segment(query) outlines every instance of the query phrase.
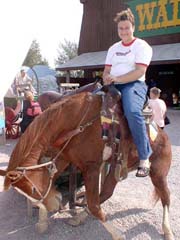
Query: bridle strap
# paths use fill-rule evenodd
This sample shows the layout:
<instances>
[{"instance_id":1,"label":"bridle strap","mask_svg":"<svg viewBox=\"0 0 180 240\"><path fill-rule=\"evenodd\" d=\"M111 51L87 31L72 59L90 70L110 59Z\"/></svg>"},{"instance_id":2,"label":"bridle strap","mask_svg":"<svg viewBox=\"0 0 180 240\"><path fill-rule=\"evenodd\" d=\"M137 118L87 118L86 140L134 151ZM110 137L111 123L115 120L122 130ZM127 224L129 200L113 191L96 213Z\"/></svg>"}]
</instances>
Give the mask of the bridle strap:
<instances>
[{"instance_id":1,"label":"bridle strap","mask_svg":"<svg viewBox=\"0 0 180 240\"><path fill-rule=\"evenodd\" d=\"M54 147L58 147L68 140L84 131L87 127L91 126L99 117L101 115L97 114L99 115L97 116L93 119L87 123L83 125L81 125L77 128L72 130L61 136L51 145Z\"/></svg>"},{"instance_id":2,"label":"bridle strap","mask_svg":"<svg viewBox=\"0 0 180 240\"><path fill-rule=\"evenodd\" d=\"M34 166L24 167L17 167L16 170L24 171L25 170L32 170L46 166L52 165L53 163L51 160L50 162L42 163L44 164L39 164Z\"/></svg>"},{"instance_id":3,"label":"bridle strap","mask_svg":"<svg viewBox=\"0 0 180 240\"><path fill-rule=\"evenodd\" d=\"M33 199L33 203L35 200L38 204L38 202L42 202L47 196L48 195L52 185L53 178L55 174L57 171L57 169L55 164L52 160L51 162L49 162L45 164L41 164L36 166L28 167L20 167L16 168L17 170L22 171L22 173L20 177L21 178L19 178L14 182L11 184L13 185L22 179L22 177L24 177L29 181L32 186L36 191L41 198L42 199L38 200L29 196L28 194L24 193L23 191L18 188L19 189L19 193L21 190L21 192L24 196L26 194L26 198L28 195L28 199ZM50 180L47 191L46 192L44 196L41 194L39 190L30 178L26 175L26 171L32 170L43 167L48 166L48 165L52 165L52 168L50 172ZM35 167L37 168L32 168ZM17 190L17 187L15 187L16 188Z\"/></svg>"}]
</instances>

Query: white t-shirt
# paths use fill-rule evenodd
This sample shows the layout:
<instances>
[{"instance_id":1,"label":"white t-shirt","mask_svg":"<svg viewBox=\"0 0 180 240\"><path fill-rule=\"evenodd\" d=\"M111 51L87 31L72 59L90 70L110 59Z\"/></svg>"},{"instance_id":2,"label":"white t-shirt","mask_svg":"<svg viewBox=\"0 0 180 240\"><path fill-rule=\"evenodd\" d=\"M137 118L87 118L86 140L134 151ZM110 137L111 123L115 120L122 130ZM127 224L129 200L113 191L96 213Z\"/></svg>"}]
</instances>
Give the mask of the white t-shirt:
<instances>
[{"instance_id":1,"label":"white t-shirt","mask_svg":"<svg viewBox=\"0 0 180 240\"><path fill-rule=\"evenodd\" d=\"M23 78L20 73L18 74L17 75L15 79L15 85L19 85L18 88L22 91L24 91L26 88L27 87L22 85L24 84L27 85L25 84L29 85L30 90L35 94L36 94L36 90L34 88L32 84L32 80L27 74L27 72L24 76Z\"/></svg>"},{"instance_id":2,"label":"white t-shirt","mask_svg":"<svg viewBox=\"0 0 180 240\"><path fill-rule=\"evenodd\" d=\"M24 84L31 84L32 82L32 80L26 73L23 78L20 73L18 74L17 75L15 81L17 82L15 83L19 85Z\"/></svg>"},{"instance_id":3,"label":"white t-shirt","mask_svg":"<svg viewBox=\"0 0 180 240\"><path fill-rule=\"evenodd\" d=\"M164 125L164 118L166 111L167 110L166 105L164 101L158 98L156 99L150 99L149 101L149 105L152 109L153 113L153 119L159 127L164 127L165 123Z\"/></svg>"},{"instance_id":4,"label":"white t-shirt","mask_svg":"<svg viewBox=\"0 0 180 240\"><path fill-rule=\"evenodd\" d=\"M152 49L149 44L145 41L141 39L137 38L135 38L131 43L126 45L121 41L116 43L109 48L106 59L105 64L105 65L110 66L111 66L111 69L110 74L114 76L120 76L125 74L135 69L136 64L139 64L147 66L149 65L152 57ZM145 75L143 75L140 79L136 79L141 81L145 81Z\"/></svg>"}]
</instances>

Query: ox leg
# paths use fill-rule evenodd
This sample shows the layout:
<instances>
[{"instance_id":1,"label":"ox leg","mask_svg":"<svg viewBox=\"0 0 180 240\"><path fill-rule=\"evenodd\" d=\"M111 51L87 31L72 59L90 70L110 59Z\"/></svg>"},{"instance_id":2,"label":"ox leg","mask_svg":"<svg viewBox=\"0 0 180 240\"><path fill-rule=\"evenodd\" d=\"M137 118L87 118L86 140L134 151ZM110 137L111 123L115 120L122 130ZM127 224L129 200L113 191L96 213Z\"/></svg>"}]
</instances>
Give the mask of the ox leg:
<instances>
[{"instance_id":1,"label":"ox leg","mask_svg":"<svg viewBox=\"0 0 180 240\"><path fill-rule=\"evenodd\" d=\"M27 201L27 213L29 218L32 218L32 210L33 206L32 208L32 203L28 198Z\"/></svg>"},{"instance_id":2,"label":"ox leg","mask_svg":"<svg viewBox=\"0 0 180 240\"><path fill-rule=\"evenodd\" d=\"M94 165L92 166L88 166L86 173L83 174L84 180L85 181L86 193L88 208L92 214L100 220L104 222L105 220L105 215L100 207L99 190L99 175L100 167L98 167Z\"/></svg>"},{"instance_id":3,"label":"ox leg","mask_svg":"<svg viewBox=\"0 0 180 240\"><path fill-rule=\"evenodd\" d=\"M173 235L169 221L169 209L167 205L166 204L163 208L163 217L162 228L164 232L164 234L165 240L174 240L174 235Z\"/></svg>"},{"instance_id":4,"label":"ox leg","mask_svg":"<svg viewBox=\"0 0 180 240\"><path fill-rule=\"evenodd\" d=\"M124 240L125 238L125 237L120 230L113 226L111 222L105 221L107 222L102 222L102 224L107 231L111 234L113 240ZM106 162L103 162L101 166L101 175L102 173L101 181L101 185L100 185L102 190L103 190L103 186L105 190L107 186L108 188L108 180L106 179L106 175L108 171L108 166ZM116 167L113 166L110 171L110 175L109 173L108 178L110 179L114 177L115 181L113 182L115 183L114 186L115 188L115 186L119 179L119 175L120 171L119 166L118 167L116 163ZM109 194L106 195L106 192L105 194L105 198L108 198ZM111 196L112 194L114 189L113 187L111 188L113 188L111 193L110 194ZM104 186L105 180L106 182L105 188Z\"/></svg>"},{"instance_id":5,"label":"ox leg","mask_svg":"<svg viewBox=\"0 0 180 240\"><path fill-rule=\"evenodd\" d=\"M39 233L43 233L47 230L48 226L48 213L46 208L44 204L40 203L37 205L39 208L39 220L37 224L36 225L37 230Z\"/></svg>"},{"instance_id":6,"label":"ox leg","mask_svg":"<svg viewBox=\"0 0 180 240\"><path fill-rule=\"evenodd\" d=\"M103 183L100 195L100 204L102 203L111 197L113 193L115 187L118 181L118 180L115 176L115 168L116 168L114 164L112 166L111 164L110 170L108 174L105 179L104 184Z\"/></svg>"},{"instance_id":7,"label":"ox leg","mask_svg":"<svg viewBox=\"0 0 180 240\"><path fill-rule=\"evenodd\" d=\"M89 166L87 166L87 171L85 172L81 171L83 172L83 177L85 182L86 194L88 208L91 213L100 220L104 222L105 220L105 215L102 211L100 207L99 198L99 167L96 165L92 165L92 164ZM75 226L79 225L80 223L84 222L84 221L88 215L88 210L86 209L87 210L83 211L77 215L73 218L68 221L69 224Z\"/></svg>"},{"instance_id":8,"label":"ox leg","mask_svg":"<svg viewBox=\"0 0 180 240\"><path fill-rule=\"evenodd\" d=\"M162 228L164 232L165 238L165 240L174 240L174 237L170 226L169 219L169 210L167 205L166 204L163 208L163 219Z\"/></svg>"},{"instance_id":9,"label":"ox leg","mask_svg":"<svg viewBox=\"0 0 180 240\"><path fill-rule=\"evenodd\" d=\"M151 179L155 187L156 192L159 197L160 197L163 207L163 218L162 227L164 234L165 240L174 240L174 237L170 226L169 215L170 197L170 193L167 184L167 178L163 176L164 177L160 176L158 177L151 174Z\"/></svg>"}]
</instances>

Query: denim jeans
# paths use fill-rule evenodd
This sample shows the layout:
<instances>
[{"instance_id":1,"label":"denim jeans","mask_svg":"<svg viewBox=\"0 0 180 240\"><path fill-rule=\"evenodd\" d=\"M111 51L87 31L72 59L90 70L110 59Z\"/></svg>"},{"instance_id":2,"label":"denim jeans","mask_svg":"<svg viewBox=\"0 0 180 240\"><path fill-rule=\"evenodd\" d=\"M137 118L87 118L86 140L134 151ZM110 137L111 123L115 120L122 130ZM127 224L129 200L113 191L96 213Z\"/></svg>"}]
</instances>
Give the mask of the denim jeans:
<instances>
[{"instance_id":1,"label":"denim jeans","mask_svg":"<svg viewBox=\"0 0 180 240\"><path fill-rule=\"evenodd\" d=\"M136 81L125 84L116 84L115 86L121 93L122 102L125 115L127 119L128 123L133 139L134 142L137 148L139 159L142 160L148 159L152 152L152 151L147 133L146 128L145 122L142 113L143 106L145 102L147 91L147 87L145 83L140 81Z\"/></svg>"}]
</instances>

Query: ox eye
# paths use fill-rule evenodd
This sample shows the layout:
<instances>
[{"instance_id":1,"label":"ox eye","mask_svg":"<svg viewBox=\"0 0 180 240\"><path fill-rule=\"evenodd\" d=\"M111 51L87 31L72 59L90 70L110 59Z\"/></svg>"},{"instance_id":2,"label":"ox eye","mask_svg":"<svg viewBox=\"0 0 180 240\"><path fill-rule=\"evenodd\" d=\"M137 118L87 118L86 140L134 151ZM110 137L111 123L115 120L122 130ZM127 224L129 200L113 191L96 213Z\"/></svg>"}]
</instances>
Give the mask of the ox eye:
<instances>
[{"instance_id":1,"label":"ox eye","mask_svg":"<svg viewBox=\"0 0 180 240\"><path fill-rule=\"evenodd\" d=\"M36 189L33 187L32 188L32 194L35 194Z\"/></svg>"}]
</instances>

